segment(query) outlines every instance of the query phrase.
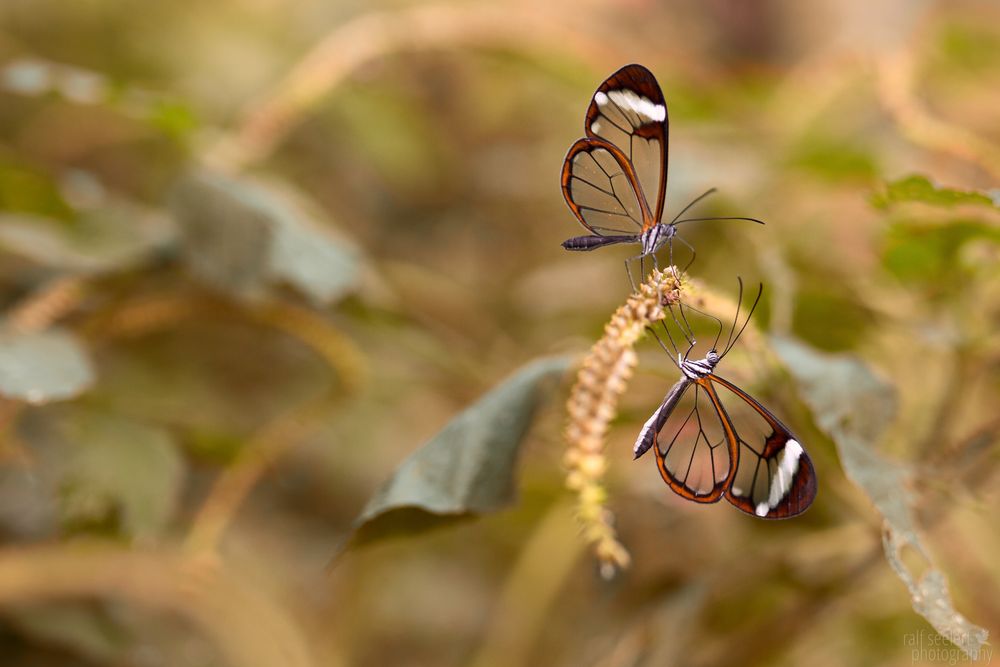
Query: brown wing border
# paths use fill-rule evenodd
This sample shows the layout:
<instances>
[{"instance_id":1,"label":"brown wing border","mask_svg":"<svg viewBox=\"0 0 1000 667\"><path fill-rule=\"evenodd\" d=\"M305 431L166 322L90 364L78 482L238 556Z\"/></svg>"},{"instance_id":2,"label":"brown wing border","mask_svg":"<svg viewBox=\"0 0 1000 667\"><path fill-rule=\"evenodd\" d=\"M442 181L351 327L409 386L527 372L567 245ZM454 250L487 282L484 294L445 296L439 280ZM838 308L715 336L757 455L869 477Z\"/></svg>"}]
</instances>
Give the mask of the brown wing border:
<instances>
[{"instance_id":1,"label":"brown wing border","mask_svg":"<svg viewBox=\"0 0 1000 667\"><path fill-rule=\"evenodd\" d=\"M718 502L728 490L732 484L738 465L738 442L731 422L714 388L706 377L689 382L697 388L703 389L708 396L714 412L719 419L724 431L730 458L730 470L725 479L715 484L711 493L704 495L695 494L685 486L684 482L674 477L672 473L666 468L666 453L661 451L658 441L659 431L655 433L652 448L656 457L657 467L665 483L677 494L688 500L705 504ZM663 423L660 427L665 426L670 414L663 415ZM677 396L676 400L670 411L679 403L682 394Z\"/></svg>"},{"instance_id":2,"label":"brown wing border","mask_svg":"<svg viewBox=\"0 0 1000 667\"><path fill-rule=\"evenodd\" d=\"M762 517L755 512L756 508L751 499L731 494L731 480L725 491L725 498L737 508L758 518L769 519L781 519L794 517L805 512L814 500L818 489L818 482L814 467L807 453L803 448L793 480L788 492L778 505ZM713 374L704 379L710 383L717 383L745 402L771 426L772 434L767 438L762 452L758 456L758 460L771 460L784 448L789 440L799 441L797 437L779 420L756 400L731 382ZM739 454L739 441L736 435L736 431L723 407L722 411L734 435L735 443ZM734 479L741 459L737 453L736 464L732 470Z\"/></svg>"},{"instance_id":3,"label":"brown wing border","mask_svg":"<svg viewBox=\"0 0 1000 667\"><path fill-rule=\"evenodd\" d=\"M630 89L654 103L662 105L667 112L663 121L644 124L635 130L635 134L647 139L658 139L661 147L661 170L655 214L652 218L654 224L662 219L666 192L669 150L669 111L661 89L654 75L645 66L638 64L631 64L623 67L608 77L598 88L592 97L585 118L585 132L588 138L599 138L589 129L600 113L599 108L594 99L598 93L606 93L610 90ZM642 195L642 190L636 190Z\"/></svg>"},{"instance_id":4,"label":"brown wing border","mask_svg":"<svg viewBox=\"0 0 1000 667\"><path fill-rule=\"evenodd\" d=\"M561 189L568 206L581 224L592 233L601 236L605 235L587 223L581 211L581 207L574 202L570 190L570 181L573 176L573 159L579 153L603 149L608 151L620 166L635 193L643 219L641 230L647 229L651 224L651 214L642 193L634 167L628 157L615 145L605 140L598 138L585 137L578 140L570 147L565 158L561 178Z\"/></svg>"}]
</instances>

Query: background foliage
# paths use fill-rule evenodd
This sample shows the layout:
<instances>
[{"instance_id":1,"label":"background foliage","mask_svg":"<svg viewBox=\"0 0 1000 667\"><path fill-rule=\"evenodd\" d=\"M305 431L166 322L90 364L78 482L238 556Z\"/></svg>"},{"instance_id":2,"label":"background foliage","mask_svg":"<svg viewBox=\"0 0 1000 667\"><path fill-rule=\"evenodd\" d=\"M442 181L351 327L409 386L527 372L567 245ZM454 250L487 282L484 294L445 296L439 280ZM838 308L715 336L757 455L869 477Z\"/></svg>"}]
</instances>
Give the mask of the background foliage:
<instances>
[{"instance_id":1,"label":"background foliage","mask_svg":"<svg viewBox=\"0 0 1000 667\"><path fill-rule=\"evenodd\" d=\"M1000 8L982 2L654 2L635 0L535 3L180 2L7 0L0 5L0 478L0 665L395 665L932 664L971 660L984 629L1000 629L1000 541L993 512L998 494L1000 156ZM822 485L814 508L792 522L762 523L724 506L697 507L674 498L649 463L629 460L634 434L675 378L676 370L648 340L607 445L607 487L632 568L605 582L579 537L561 464L566 368L593 343L628 291L619 250L569 256L558 243L579 231L562 201L557 176L565 150L580 134L587 101L601 78L627 62L643 62L661 79L672 119L668 213L712 185L721 190L702 212L760 216L768 226L710 223L684 230L699 252L694 271L713 293L734 295L737 276L768 286L753 334L727 360L726 372L780 414L807 444ZM961 632L942 643L929 625Z\"/></svg>"}]
</instances>

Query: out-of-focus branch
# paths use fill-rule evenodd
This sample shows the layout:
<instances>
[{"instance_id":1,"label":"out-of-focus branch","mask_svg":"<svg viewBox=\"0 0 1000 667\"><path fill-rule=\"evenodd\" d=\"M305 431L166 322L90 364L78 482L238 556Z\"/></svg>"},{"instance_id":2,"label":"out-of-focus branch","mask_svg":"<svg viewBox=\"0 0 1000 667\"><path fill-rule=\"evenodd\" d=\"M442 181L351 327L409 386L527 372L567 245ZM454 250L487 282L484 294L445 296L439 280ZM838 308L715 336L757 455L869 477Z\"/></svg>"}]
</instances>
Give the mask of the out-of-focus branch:
<instances>
[{"instance_id":1,"label":"out-of-focus branch","mask_svg":"<svg viewBox=\"0 0 1000 667\"><path fill-rule=\"evenodd\" d=\"M220 570L205 568L177 554L128 551L119 547L77 544L72 546L44 546L6 550L0 553L0 607L67 599L92 598L124 600L154 609L175 613L187 619L213 643L227 664L237 667L309 667L314 664L305 640L290 614L260 593L260 587L249 585Z\"/></svg>"},{"instance_id":2,"label":"out-of-focus branch","mask_svg":"<svg viewBox=\"0 0 1000 667\"><path fill-rule=\"evenodd\" d=\"M5 315L5 323L8 328L23 333L30 333L44 330L69 313L78 305L84 293L85 279L79 275L68 275L55 278L47 283L20 302Z\"/></svg>"},{"instance_id":3,"label":"out-of-focus branch","mask_svg":"<svg viewBox=\"0 0 1000 667\"><path fill-rule=\"evenodd\" d=\"M185 320L211 311L211 305L189 294L165 293L166 294L147 295L140 299L117 306L112 313L96 318L87 325L87 330L96 331L100 334L100 339L138 337L162 330Z\"/></svg>"},{"instance_id":4,"label":"out-of-focus branch","mask_svg":"<svg viewBox=\"0 0 1000 667\"><path fill-rule=\"evenodd\" d=\"M915 65L913 53L905 49L901 49L877 62L878 92L882 103L892 116L903 135L916 144L930 150L948 154L976 164L988 172L995 178L1000 179L1000 147L965 129L932 116L915 95Z\"/></svg>"},{"instance_id":5,"label":"out-of-focus branch","mask_svg":"<svg viewBox=\"0 0 1000 667\"><path fill-rule=\"evenodd\" d=\"M341 395L354 393L363 383L365 375L364 357L349 338L343 335L318 314L288 304L274 303L257 310L255 314L264 323L286 332L312 348L323 358L338 377L342 392L329 391L284 412L262 428L247 444L236 461L221 473L195 519L187 540L189 550L202 554L214 554L225 530L254 486L269 469L319 426L329 415Z\"/></svg>"},{"instance_id":6,"label":"out-of-focus branch","mask_svg":"<svg viewBox=\"0 0 1000 667\"><path fill-rule=\"evenodd\" d=\"M86 286L85 278L77 274L73 274L54 278L23 299L5 314L4 319L5 328L10 331L22 334L28 334L43 331L74 310L79 304L84 294ZM25 405L23 402L0 397L0 460L14 460L26 463L32 459L30 455L13 433L13 426Z\"/></svg>"},{"instance_id":7,"label":"out-of-focus branch","mask_svg":"<svg viewBox=\"0 0 1000 667\"><path fill-rule=\"evenodd\" d=\"M351 339L343 334L319 313L288 303L275 301L254 311L254 315L263 323L278 329L292 336L315 351L338 377L345 393L354 393L365 383L367 373L364 354Z\"/></svg>"},{"instance_id":8,"label":"out-of-focus branch","mask_svg":"<svg viewBox=\"0 0 1000 667\"><path fill-rule=\"evenodd\" d=\"M400 11L376 12L360 16L336 28L322 40L280 81L251 104L235 134L224 138L207 152L208 162L219 169L238 170L267 156L310 108L359 67L378 58L395 52L453 46L489 47L532 44L545 48L557 43L561 51L595 63L602 61L611 47L608 39L588 39L583 27L571 25L572 15L557 11L563 6L524 2L501 4L443 4L418 6Z\"/></svg>"},{"instance_id":9,"label":"out-of-focus branch","mask_svg":"<svg viewBox=\"0 0 1000 667\"><path fill-rule=\"evenodd\" d=\"M195 555L214 556L226 528L230 525L249 493L266 472L317 427L323 418L331 412L334 406L329 395L325 394L284 412L262 428L245 446L238 459L220 474L195 518L187 538L187 549Z\"/></svg>"}]
</instances>

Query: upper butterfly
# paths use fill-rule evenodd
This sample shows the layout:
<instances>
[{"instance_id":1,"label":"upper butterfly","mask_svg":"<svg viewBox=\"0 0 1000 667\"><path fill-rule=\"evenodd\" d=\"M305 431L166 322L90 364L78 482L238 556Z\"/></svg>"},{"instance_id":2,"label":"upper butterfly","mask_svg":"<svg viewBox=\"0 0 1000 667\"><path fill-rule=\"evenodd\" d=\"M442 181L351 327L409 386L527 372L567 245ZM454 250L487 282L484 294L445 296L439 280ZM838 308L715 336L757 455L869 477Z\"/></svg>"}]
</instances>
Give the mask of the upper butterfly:
<instances>
[{"instance_id":1,"label":"upper butterfly","mask_svg":"<svg viewBox=\"0 0 1000 667\"><path fill-rule=\"evenodd\" d=\"M669 120L665 100L656 79L649 70L639 64L630 64L620 69L603 82L594 94L585 118L585 137L574 143L566 156L561 177L562 191L570 208L581 223L591 234L570 238L561 244L568 250L585 251L616 243L640 243L642 248L640 258L654 253L667 243L672 248L672 240L676 235L676 225L685 222L714 219L736 219L764 223L753 217L677 219L695 203L715 190L710 190L693 201L669 223L662 223L667 179Z\"/></svg>"}]
</instances>

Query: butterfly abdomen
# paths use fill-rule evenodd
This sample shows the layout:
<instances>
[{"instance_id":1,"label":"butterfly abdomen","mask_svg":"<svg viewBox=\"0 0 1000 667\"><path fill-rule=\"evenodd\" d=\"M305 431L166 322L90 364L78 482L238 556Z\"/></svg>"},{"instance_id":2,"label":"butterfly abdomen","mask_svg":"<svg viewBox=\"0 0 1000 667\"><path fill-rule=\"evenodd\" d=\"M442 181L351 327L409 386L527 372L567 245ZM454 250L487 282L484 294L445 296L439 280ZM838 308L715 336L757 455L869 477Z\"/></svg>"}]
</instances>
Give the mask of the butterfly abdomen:
<instances>
[{"instance_id":1,"label":"butterfly abdomen","mask_svg":"<svg viewBox=\"0 0 1000 667\"><path fill-rule=\"evenodd\" d=\"M587 251L610 244L636 242L636 237L631 235L617 236L607 236L588 235L569 238L561 244L565 249L573 251Z\"/></svg>"}]
</instances>

